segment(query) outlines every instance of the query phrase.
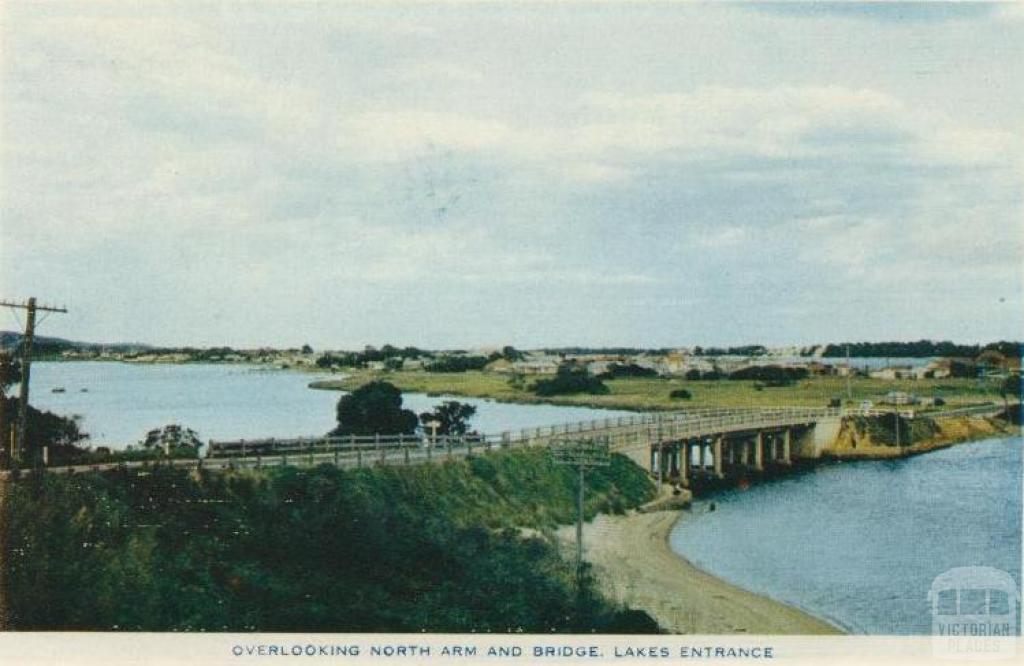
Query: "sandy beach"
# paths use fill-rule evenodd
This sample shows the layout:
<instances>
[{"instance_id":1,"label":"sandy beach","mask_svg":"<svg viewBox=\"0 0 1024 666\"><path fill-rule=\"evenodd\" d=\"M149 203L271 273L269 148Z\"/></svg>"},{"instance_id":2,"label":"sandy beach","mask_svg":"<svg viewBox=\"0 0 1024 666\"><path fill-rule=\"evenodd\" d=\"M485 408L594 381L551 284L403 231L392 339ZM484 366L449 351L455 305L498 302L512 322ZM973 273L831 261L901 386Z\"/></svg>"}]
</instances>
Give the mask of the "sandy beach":
<instances>
[{"instance_id":1,"label":"sandy beach","mask_svg":"<svg viewBox=\"0 0 1024 666\"><path fill-rule=\"evenodd\" d=\"M663 627L673 633L702 634L833 634L841 632L834 626L789 606L741 589L701 571L673 552L668 545L668 535L680 515L680 511L659 511L621 516L600 515L584 528L584 558L592 564L602 590L606 595L631 607L647 611ZM567 527L559 530L559 538L569 552L574 547L575 527Z\"/></svg>"}]
</instances>

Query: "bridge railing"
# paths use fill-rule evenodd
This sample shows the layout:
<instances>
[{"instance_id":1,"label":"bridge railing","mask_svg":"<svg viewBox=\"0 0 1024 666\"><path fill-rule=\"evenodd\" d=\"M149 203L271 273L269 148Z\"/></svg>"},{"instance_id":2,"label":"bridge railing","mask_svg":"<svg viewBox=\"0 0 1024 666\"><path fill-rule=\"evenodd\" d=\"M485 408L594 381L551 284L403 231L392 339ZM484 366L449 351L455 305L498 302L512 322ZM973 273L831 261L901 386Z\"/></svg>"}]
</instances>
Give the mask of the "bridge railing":
<instances>
[{"instance_id":1,"label":"bridge railing","mask_svg":"<svg viewBox=\"0 0 1024 666\"><path fill-rule=\"evenodd\" d=\"M489 434L441 435L434 437L425 434L413 435L356 435L294 438L288 439L267 438L250 440L209 441L206 458L226 458L276 455L329 454L336 452L363 452L414 449L427 450L478 447L486 448L545 444L553 438L574 434L582 436L644 434L651 437L675 437L696 431L729 428L753 427L807 422L828 416L838 416L840 410L833 408L773 407L706 407L674 412L651 413L584 421Z\"/></svg>"}]
</instances>

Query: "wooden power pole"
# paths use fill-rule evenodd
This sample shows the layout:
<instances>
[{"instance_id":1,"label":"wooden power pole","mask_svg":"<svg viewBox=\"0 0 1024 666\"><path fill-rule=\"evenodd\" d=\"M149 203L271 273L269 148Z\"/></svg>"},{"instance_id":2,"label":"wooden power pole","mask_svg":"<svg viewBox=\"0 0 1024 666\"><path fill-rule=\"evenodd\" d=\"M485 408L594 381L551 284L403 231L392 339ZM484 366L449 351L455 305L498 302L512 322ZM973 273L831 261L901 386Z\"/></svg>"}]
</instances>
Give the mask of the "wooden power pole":
<instances>
[{"instance_id":1,"label":"wooden power pole","mask_svg":"<svg viewBox=\"0 0 1024 666\"><path fill-rule=\"evenodd\" d=\"M609 438L605 436L578 438L568 436L551 441L550 448L556 464L578 467L576 546L576 563L577 583L581 582L583 570L583 532L585 483L584 472L586 468L610 465L610 451Z\"/></svg>"},{"instance_id":2,"label":"wooden power pole","mask_svg":"<svg viewBox=\"0 0 1024 666\"><path fill-rule=\"evenodd\" d=\"M11 458L12 462L26 455L28 420L28 409L31 357L36 325L36 315L38 311L66 313L67 309L50 306L43 306L37 305L36 298L31 296L26 303L18 303L4 300L0 300L0 306L27 310L25 329L21 347L21 374L16 439L11 452Z\"/></svg>"}]
</instances>

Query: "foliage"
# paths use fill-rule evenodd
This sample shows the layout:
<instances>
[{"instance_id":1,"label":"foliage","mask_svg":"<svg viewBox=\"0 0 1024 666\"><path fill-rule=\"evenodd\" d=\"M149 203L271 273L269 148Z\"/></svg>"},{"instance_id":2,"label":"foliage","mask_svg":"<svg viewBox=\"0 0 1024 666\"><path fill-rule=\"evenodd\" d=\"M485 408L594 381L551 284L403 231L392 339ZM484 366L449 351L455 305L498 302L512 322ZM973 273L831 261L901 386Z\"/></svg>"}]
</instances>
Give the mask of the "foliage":
<instances>
[{"instance_id":1,"label":"foliage","mask_svg":"<svg viewBox=\"0 0 1024 666\"><path fill-rule=\"evenodd\" d=\"M824 357L841 357L846 355L848 346L851 357L957 357L972 358L978 356L983 350L994 350L1005 356L1021 356L1022 344L1018 342L1000 341L983 346L979 345L962 345L947 341L934 342L927 339L912 342L867 342L830 344L825 347Z\"/></svg>"},{"instance_id":2,"label":"foliage","mask_svg":"<svg viewBox=\"0 0 1024 666\"><path fill-rule=\"evenodd\" d=\"M414 433L417 423L417 415L410 410L403 409L401 391L392 384L382 381L373 381L358 388L352 392L341 397L337 405L337 416L338 426L329 434L338 435L409 434Z\"/></svg>"},{"instance_id":3,"label":"foliage","mask_svg":"<svg viewBox=\"0 0 1024 666\"><path fill-rule=\"evenodd\" d=\"M751 366L739 369L729 374L729 380L757 380L765 382L769 386L785 386L795 380L803 379L808 376L808 369L800 367L794 368L771 365Z\"/></svg>"},{"instance_id":4,"label":"foliage","mask_svg":"<svg viewBox=\"0 0 1024 666\"><path fill-rule=\"evenodd\" d=\"M469 419L476 414L476 406L454 401L445 401L435 407L433 412L425 412L420 415L420 422L426 427L429 422L439 422L436 431L436 435L462 435L467 432Z\"/></svg>"},{"instance_id":5,"label":"foliage","mask_svg":"<svg viewBox=\"0 0 1024 666\"><path fill-rule=\"evenodd\" d=\"M405 359L417 359L424 356L429 356L429 353L414 347L399 348L386 344L379 350L373 347L368 347L361 352L326 353L317 358L316 365L321 368L344 367L360 368L367 367L370 362L379 362L390 363L390 367L401 367L401 362Z\"/></svg>"},{"instance_id":6,"label":"foliage","mask_svg":"<svg viewBox=\"0 0 1024 666\"><path fill-rule=\"evenodd\" d=\"M425 366L425 370L429 372L464 372L472 370L481 370L492 360L487 357L481 356L463 356L449 355L437 359Z\"/></svg>"},{"instance_id":7,"label":"foliage","mask_svg":"<svg viewBox=\"0 0 1024 666\"><path fill-rule=\"evenodd\" d=\"M9 386L21 381L21 366L20 361L5 353L0 353L0 392L6 391Z\"/></svg>"},{"instance_id":8,"label":"foliage","mask_svg":"<svg viewBox=\"0 0 1024 666\"><path fill-rule=\"evenodd\" d=\"M634 377L657 377L659 376L656 370L652 368L643 367L633 363L627 364L618 364L614 363L609 365L607 371L597 376L601 379L610 379Z\"/></svg>"},{"instance_id":9,"label":"foliage","mask_svg":"<svg viewBox=\"0 0 1024 666\"><path fill-rule=\"evenodd\" d=\"M522 352L509 345L507 345L502 348L501 357L510 362L514 362L522 360L526 358L526 355Z\"/></svg>"},{"instance_id":10,"label":"foliage","mask_svg":"<svg viewBox=\"0 0 1024 666\"><path fill-rule=\"evenodd\" d=\"M1011 374L1004 378L1000 385L998 390L1000 395L1006 400L1008 398L1015 398L1020 401L1024 392L1024 381L1020 374Z\"/></svg>"},{"instance_id":11,"label":"foliage","mask_svg":"<svg viewBox=\"0 0 1024 666\"><path fill-rule=\"evenodd\" d=\"M195 430L175 424L170 424L163 427L150 430L144 440L139 443L143 449L151 449L156 448L169 450L188 449L195 451L203 444Z\"/></svg>"},{"instance_id":12,"label":"foliage","mask_svg":"<svg viewBox=\"0 0 1024 666\"><path fill-rule=\"evenodd\" d=\"M919 416L913 419L890 413L882 415L869 417L859 416L853 417L854 428L862 432L866 432L874 443L886 446L897 446L897 426L899 430L899 445L903 447L934 436L939 430L937 425L933 419Z\"/></svg>"},{"instance_id":13,"label":"foliage","mask_svg":"<svg viewBox=\"0 0 1024 666\"><path fill-rule=\"evenodd\" d=\"M562 363L558 368L555 377L550 379L542 379L535 382L530 389L538 396L549 396L584 393L594 395L606 394L610 391L599 378L591 376L583 366L579 366L573 363Z\"/></svg>"},{"instance_id":14,"label":"foliage","mask_svg":"<svg viewBox=\"0 0 1024 666\"><path fill-rule=\"evenodd\" d=\"M72 446L83 440L89 438L87 434L81 431L76 421L58 415L48 411L42 411L29 404L27 417L28 421L28 431L33 442L52 447ZM3 407L5 411L4 423L14 424L17 419L19 401L18 397L3 397Z\"/></svg>"},{"instance_id":15,"label":"foliage","mask_svg":"<svg viewBox=\"0 0 1024 666\"><path fill-rule=\"evenodd\" d=\"M657 626L646 616L614 607L596 592L589 572L578 587L571 568L547 539L523 536L518 528L546 529L574 519L574 471L554 464L546 449L497 452L468 460L404 468L378 468L344 471L326 465L306 471L290 467L241 472L189 475L186 471L160 467L145 476L121 470L66 476L34 475L10 485L2 521L10 627L19 630L402 632L654 632ZM643 471L621 456L614 456L611 466L589 474L586 515L602 510L623 510L651 498L654 489Z\"/></svg>"},{"instance_id":16,"label":"foliage","mask_svg":"<svg viewBox=\"0 0 1024 666\"><path fill-rule=\"evenodd\" d=\"M677 399L688 400L692 399L692 394L689 390L685 389L675 389L670 392L669 398L675 400Z\"/></svg>"}]
</instances>

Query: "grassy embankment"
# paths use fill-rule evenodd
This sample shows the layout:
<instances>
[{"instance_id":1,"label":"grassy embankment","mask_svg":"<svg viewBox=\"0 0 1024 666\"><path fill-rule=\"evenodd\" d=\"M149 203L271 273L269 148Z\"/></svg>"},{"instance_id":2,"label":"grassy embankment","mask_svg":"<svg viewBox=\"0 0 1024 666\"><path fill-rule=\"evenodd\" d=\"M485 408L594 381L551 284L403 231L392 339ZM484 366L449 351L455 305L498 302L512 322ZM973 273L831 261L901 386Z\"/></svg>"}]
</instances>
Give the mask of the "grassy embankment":
<instances>
[{"instance_id":1,"label":"grassy embankment","mask_svg":"<svg viewBox=\"0 0 1024 666\"><path fill-rule=\"evenodd\" d=\"M435 373L420 371L380 372L357 371L343 379L325 379L312 382L314 387L350 390L374 379L384 379L405 391L485 398L508 402L558 404L634 410L666 410L705 406L826 406L832 398L846 398L846 379L837 377L813 377L795 382L791 386L758 388L758 382L740 380L690 381L681 379L639 378L605 380L610 392L605 395L576 394L546 398L538 397L527 389L512 387L506 374L478 371L459 373ZM980 385L975 379L932 379L890 381L859 377L851 380L852 404L858 404L863 400L878 401L879 397L890 391L902 391L928 397L937 396L946 400L945 409L999 399L994 385ZM693 396L688 400L673 399L668 396L674 389L687 389ZM528 376L524 382L528 386L533 380Z\"/></svg>"},{"instance_id":2,"label":"grassy embankment","mask_svg":"<svg viewBox=\"0 0 1024 666\"><path fill-rule=\"evenodd\" d=\"M121 472L31 476L9 484L0 524L5 589L1 591L11 630L274 631L621 632L657 630L650 617L615 606L597 593L589 574L578 588L572 568L560 557L551 535L557 526L574 520L575 474L540 449L497 452L469 459L409 468L376 468L346 471L324 466L310 470L283 468L193 476L163 467L148 475ZM621 512L650 499L655 490L643 471L620 455L611 466L589 474L586 513Z\"/></svg>"}]
</instances>

